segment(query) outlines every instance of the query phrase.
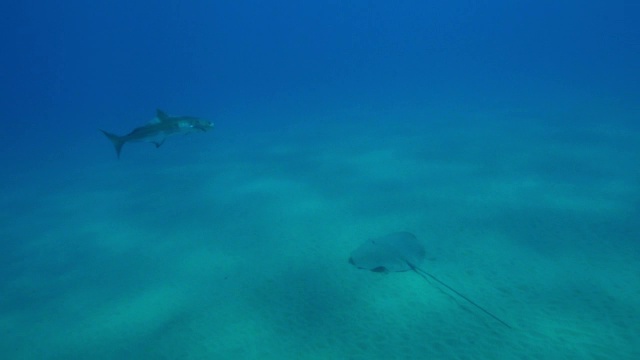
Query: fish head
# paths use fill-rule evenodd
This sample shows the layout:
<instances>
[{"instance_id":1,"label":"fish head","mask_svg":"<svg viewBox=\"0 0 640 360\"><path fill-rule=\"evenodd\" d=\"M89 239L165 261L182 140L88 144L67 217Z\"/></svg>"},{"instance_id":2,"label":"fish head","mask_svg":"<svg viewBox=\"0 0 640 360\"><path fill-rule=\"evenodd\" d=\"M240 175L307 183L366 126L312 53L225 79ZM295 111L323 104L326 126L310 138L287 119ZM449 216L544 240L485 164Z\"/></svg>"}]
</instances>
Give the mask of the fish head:
<instances>
[{"instance_id":1,"label":"fish head","mask_svg":"<svg viewBox=\"0 0 640 360\"><path fill-rule=\"evenodd\" d=\"M206 120L198 119L194 124L193 126L194 128L195 129L205 132L213 128L214 126L215 125L211 122Z\"/></svg>"},{"instance_id":2,"label":"fish head","mask_svg":"<svg viewBox=\"0 0 640 360\"><path fill-rule=\"evenodd\" d=\"M214 127L213 123L209 121L197 118L190 118L182 120L178 123L178 127L186 131L199 131L206 132Z\"/></svg>"}]
</instances>

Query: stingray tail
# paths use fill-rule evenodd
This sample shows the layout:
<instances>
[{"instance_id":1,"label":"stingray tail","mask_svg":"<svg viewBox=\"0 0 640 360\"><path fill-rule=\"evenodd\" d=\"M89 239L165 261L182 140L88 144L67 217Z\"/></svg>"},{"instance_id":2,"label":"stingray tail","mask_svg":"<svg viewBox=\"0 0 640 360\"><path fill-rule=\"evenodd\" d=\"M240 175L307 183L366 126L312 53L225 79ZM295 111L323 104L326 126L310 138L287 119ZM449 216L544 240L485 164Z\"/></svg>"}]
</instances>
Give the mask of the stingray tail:
<instances>
[{"instance_id":1,"label":"stingray tail","mask_svg":"<svg viewBox=\"0 0 640 360\"><path fill-rule=\"evenodd\" d=\"M122 147L126 141L123 137L107 132L103 130L100 130L113 144L115 148L117 154L118 160L120 157L120 155Z\"/></svg>"},{"instance_id":2,"label":"stingray tail","mask_svg":"<svg viewBox=\"0 0 640 360\"><path fill-rule=\"evenodd\" d=\"M499 318L473 301L450 286L440 280L431 274L409 263L409 265L414 271L428 280L429 278L435 281L448 289L480 310L505 326L510 329L512 329L512 327L504 321Z\"/></svg>"}]
</instances>

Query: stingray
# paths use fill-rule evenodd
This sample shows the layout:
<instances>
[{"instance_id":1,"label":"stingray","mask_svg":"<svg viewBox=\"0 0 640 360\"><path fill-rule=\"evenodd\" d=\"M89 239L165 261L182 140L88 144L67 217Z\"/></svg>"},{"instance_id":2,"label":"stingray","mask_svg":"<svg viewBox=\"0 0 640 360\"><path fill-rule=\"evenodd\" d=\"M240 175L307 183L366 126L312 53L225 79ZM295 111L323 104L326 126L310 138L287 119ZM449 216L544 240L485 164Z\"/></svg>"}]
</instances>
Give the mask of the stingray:
<instances>
[{"instance_id":1,"label":"stingray","mask_svg":"<svg viewBox=\"0 0 640 360\"><path fill-rule=\"evenodd\" d=\"M426 271L419 267L424 260L426 255L425 249L416 236L408 232L395 232L378 238L369 239L352 252L348 262L358 268L380 273L414 271L428 281L430 279L445 287L475 307L510 329L511 326L464 295Z\"/></svg>"}]
</instances>

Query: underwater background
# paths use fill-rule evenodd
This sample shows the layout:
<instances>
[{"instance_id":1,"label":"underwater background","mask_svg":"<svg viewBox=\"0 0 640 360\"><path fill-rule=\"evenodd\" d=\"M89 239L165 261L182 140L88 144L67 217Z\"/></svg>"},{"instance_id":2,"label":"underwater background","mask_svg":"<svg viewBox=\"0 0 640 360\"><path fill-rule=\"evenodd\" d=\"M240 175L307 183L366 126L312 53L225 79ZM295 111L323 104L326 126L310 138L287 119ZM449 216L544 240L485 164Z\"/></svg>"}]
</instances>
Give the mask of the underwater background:
<instances>
[{"instance_id":1,"label":"underwater background","mask_svg":"<svg viewBox=\"0 0 640 360\"><path fill-rule=\"evenodd\" d=\"M6 359L640 359L640 3L632 1L333 1L51 1L27 0L0 4L1 63L0 222L0 355ZM379 274L357 269L348 263L350 253L365 240L396 231L410 231L423 242L428 254L423 267L511 325L507 328L440 287L410 272ZM144 143L126 143L120 159L100 129L122 135L153 120L157 107L172 115L193 115L216 123L211 132L171 136L160 148Z\"/></svg>"}]
</instances>

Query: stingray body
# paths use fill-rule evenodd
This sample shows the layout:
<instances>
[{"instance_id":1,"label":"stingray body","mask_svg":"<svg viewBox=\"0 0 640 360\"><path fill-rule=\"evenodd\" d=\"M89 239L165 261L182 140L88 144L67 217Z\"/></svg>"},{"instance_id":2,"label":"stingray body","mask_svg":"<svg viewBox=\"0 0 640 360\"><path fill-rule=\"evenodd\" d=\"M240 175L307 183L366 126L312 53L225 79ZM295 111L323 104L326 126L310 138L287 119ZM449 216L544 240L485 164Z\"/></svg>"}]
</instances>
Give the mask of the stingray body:
<instances>
[{"instance_id":1,"label":"stingray body","mask_svg":"<svg viewBox=\"0 0 640 360\"><path fill-rule=\"evenodd\" d=\"M399 272L413 270L413 267L418 266L423 262L426 252L422 245L412 233L406 232L396 232L381 237L369 239L350 254L349 263L359 268L375 272Z\"/></svg>"},{"instance_id":2,"label":"stingray body","mask_svg":"<svg viewBox=\"0 0 640 360\"><path fill-rule=\"evenodd\" d=\"M349 260L350 263L358 268L380 273L409 271L412 270L427 280L431 279L448 289L480 310L510 329L511 326L459 292L437 278L420 267L425 258L426 252L421 242L412 233L406 232L395 232L384 236L367 240L351 253Z\"/></svg>"}]
</instances>

